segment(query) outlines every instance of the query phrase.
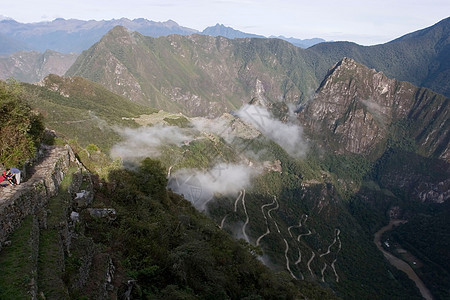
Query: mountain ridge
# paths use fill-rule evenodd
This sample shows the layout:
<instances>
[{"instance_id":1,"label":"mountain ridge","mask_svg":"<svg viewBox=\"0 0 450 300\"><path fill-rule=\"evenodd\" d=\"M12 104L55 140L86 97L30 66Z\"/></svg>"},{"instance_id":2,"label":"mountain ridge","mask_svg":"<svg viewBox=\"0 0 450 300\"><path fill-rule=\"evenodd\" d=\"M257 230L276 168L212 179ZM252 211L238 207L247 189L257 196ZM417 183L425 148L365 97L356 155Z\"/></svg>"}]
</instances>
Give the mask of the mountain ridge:
<instances>
[{"instance_id":1,"label":"mountain ridge","mask_svg":"<svg viewBox=\"0 0 450 300\"><path fill-rule=\"evenodd\" d=\"M403 81L409 81L415 85L429 88L448 97L450 96L450 85L447 80L450 70L450 64L447 59L450 57L450 17L438 22L432 26L405 35L385 44L370 46L361 46L357 44L349 42L345 42L323 43L312 46L308 50L316 53L322 57L323 61L328 62L317 69L318 75L324 76L327 72L329 67L344 57L350 57L360 63L383 72L388 76Z\"/></svg>"},{"instance_id":2,"label":"mountain ridge","mask_svg":"<svg viewBox=\"0 0 450 300\"><path fill-rule=\"evenodd\" d=\"M303 50L285 41L274 39L227 39L223 37L214 37L203 35L194 35L184 36L174 35L159 38L145 37L137 33L132 33L123 27L116 27L98 43L80 56L67 72L67 76L79 75L101 83L113 91L142 103L163 109L175 109L192 116L206 115L217 116L222 113L238 108L256 93L258 82L268 88L264 93L266 97L276 99L282 97L289 102L296 102L301 96L301 90L307 90L307 82L316 80L308 76L308 72L299 72L306 67L294 53ZM290 60L299 62L299 68L289 75ZM285 69L288 77L273 69L275 65L280 69ZM277 59L272 51L278 49L284 54ZM269 66L268 57L274 58L274 66ZM113 82L122 80L127 83L118 85ZM121 44L122 39L136 41ZM277 82L281 85L271 85L270 82ZM289 76L294 76L295 81L290 81ZM95 62L96 57L103 62ZM116 68L120 73L113 73ZM106 79L113 74L114 78ZM102 69L96 67L102 65ZM106 73L106 69L112 70Z\"/></svg>"},{"instance_id":3,"label":"mountain ridge","mask_svg":"<svg viewBox=\"0 0 450 300\"><path fill-rule=\"evenodd\" d=\"M202 35L172 36L155 38L132 33L128 30L111 30L100 42L81 54L77 60L66 73L67 76L79 75L103 84L113 91L140 103L174 112L179 111L191 116L209 115L213 117L238 108L258 95L272 102L284 102L299 105L310 99L329 70L329 68L344 57L349 57L360 63L384 73L389 77L411 82L417 86L435 87L450 69L450 65L440 59L446 55L446 46L442 44L438 53L432 50L438 44L447 42L446 36L449 32L441 30L442 24L450 23L450 18L429 29L426 37L434 36L430 43L424 40L410 41L408 47L402 41L387 45L362 47L353 43L324 43L305 49L298 48L285 41L277 39L231 39ZM429 77L421 71L432 61L438 61L439 75ZM437 87L434 91L439 93L450 88L450 84L447 79L444 85ZM132 38L136 40L135 44L120 44L119 34L125 40ZM391 74L397 74L405 79L400 79ZM424 82L423 86L414 82ZM105 60L104 53L110 58ZM411 59L408 64L404 60ZM114 83L124 81L119 85Z\"/></svg>"},{"instance_id":4,"label":"mountain ridge","mask_svg":"<svg viewBox=\"0 0 450 300\"><path fill-rule=\"evenodd\" d=\"M157 36L173 34L191 34L199 31L181 26L172 20L161 22L150 21L142 18L130 20L126 18L98 21L92 20L86 21L74 19L65 20L61 18L49 22L27 23L20 23L14 20L0 20L0 33L23 43L34 50L42 52L50 48L55 51L65 53L69 53L74 52L78 53L90 47L115 26L121 25L127 27L131 30L140 31L144 34L152 36Z\"/></svg>"},{"instance_id":5,"label":"mountain ridge","mask_svg":"<svg viewBox=\"0 0 450 300\"><path fill-rule=\"evenodd\" d=\"M11 54L14 52L22 50L33 50L42 52L48 49L64 53L80 53L90 47L115 26L123 26L147 36L157 37L175 34L188 35L197 33L215 36L223 36L231 39L236 38L266 38L266 36L243 32L220 24L208 27L201 31L181 26L173 20L169 20L162 22L153 21L142 18L137 18L132 20L125 18L98 21L94 20L89 20L67 19L59 18L52 21L46 21L34 23L20 23L12 19L6 19L0 20L0 37L11 46L0 48L0 54ZM285 38L281 36L277 38L284 39L298 46L303 47L309 46L318 42L325 41L322 39L313 39L303 40L291 38ZM308 42L303 46L302 41Z\"/></svg>"}]
</instances>

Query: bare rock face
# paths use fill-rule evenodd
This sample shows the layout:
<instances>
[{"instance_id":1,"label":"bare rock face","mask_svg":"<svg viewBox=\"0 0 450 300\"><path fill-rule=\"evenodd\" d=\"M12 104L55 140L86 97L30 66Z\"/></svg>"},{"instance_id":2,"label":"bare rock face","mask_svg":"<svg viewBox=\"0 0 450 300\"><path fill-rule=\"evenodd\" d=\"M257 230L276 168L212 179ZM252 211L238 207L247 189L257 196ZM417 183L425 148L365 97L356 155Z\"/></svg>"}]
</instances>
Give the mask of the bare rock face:
<instances>
[{"instance_id":1,"label":"bare rock face","mask_svg":"<svg viewBox=\"0 0 450 300\"><path fill-rule=\"evenodd\" d=\"M314 99L305 106L299 116L308 131L312 134L319 135L339 153L376 154L387 140L392 125L401 120L416 119L413 113L420 114L417 109L420 104L422 112L426 110L426 114L438 119L445 123L448 115L448 99L425 89L420 89L407 82L401 82L387 77L382 73L359 64L352 59L345 58L332 67L317 91ZM408 129L419 144L426 145L431 154L439 149L436 145L442 145L445 141L435 134L436 131L425 129L436 122L430 119L420 118L417 124ZM448 159L448 145L446 149L440 149L437 155ZM448 127L443 134L448 134ZM444 124L439 124L442 129Z\"/></svg>"}]
</instances>

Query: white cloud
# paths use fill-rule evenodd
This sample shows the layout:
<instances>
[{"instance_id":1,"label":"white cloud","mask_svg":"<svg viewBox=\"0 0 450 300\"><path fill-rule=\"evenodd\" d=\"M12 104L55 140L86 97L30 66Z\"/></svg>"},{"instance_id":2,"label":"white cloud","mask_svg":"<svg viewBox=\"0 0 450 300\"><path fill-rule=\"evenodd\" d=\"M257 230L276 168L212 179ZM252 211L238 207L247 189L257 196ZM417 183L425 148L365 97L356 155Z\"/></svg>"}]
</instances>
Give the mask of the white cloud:
<instances>
[{"instance_id":1,"label":"white cloud","mask_svg":"<svg viewBox=\"0 0 450 300\"><path fill-rule=\"evenodd\" d=\"M284 123L279 120L274 118L270 112L265 108L253 105L244 105L237 113L238 116L245 121L251 124L267 137L269 138L282 147L287 153L296 158L300 158L304 156L308 148L306 141L303 138L303 128L296 124L290 122Z\"/></svg>"},{"instance_id":2,"label":"white cloud","mask_svg":"<svg viewBox=\"0 0 450 300\"><path fill-rule=\"evenodd\" d=\"M217 193L224 195L231 195L250 186L252 178L260 173L260 170L243 164L230 164L222 163L217 165L209 171L203 171L196 169L183 169L175 171L169 181L169 187L175 192L181 194L195 206L198 210L202 211L206 209L206 205L213 197Z\"/></svg>"},{"instance_id":3,"label":"white cloud","mask_svg":"<svg viewBox=\"0 0 450 300\"><path fill-rule=\"evenodd\" d=\"M142 127L135 129L130 128L120 129L115 129L125 140L113 146L111 150L111 157L115 158L120 157L125 161L141 159L147 157L156 157L160 155L160 149L161 145L176 145L181 146L183 142L193 139L186 131L178 127L158 124L152 127Z\"/></svg>"}]
</instances>

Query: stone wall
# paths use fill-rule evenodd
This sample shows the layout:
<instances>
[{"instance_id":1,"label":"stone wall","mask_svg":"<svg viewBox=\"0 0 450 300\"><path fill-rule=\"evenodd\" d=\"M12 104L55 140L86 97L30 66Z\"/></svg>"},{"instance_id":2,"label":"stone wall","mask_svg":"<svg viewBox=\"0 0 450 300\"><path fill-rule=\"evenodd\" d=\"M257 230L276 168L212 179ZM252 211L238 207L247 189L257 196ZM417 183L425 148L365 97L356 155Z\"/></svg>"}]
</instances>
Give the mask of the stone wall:
<instances>
[{"instance_id":1,"label":"stone wall","mask_svg":"<svg viewBox=\"0 0 450 300\"><path fill-rule=\"evenodd\" d=\"M76 294L88 295L94 299L109 299L117 297L118 286L114 286L115 265L109 254L102 253L91 238L84 236L84 222L80 216L82 211L91 218L106 218L112 221L117 216L113 208L95 209L89 208L94 196L93 184L90 174L76 158L70 146L47 148L42 154L42 158L27 170L28 175L20 185L0 188L0 250L8 251L9 235L19 228L25 218L31 215L32 221L29 237L26 237L31 248L31 269L27 292L33 300L49 298L68 299L70 291ZM51 290L44 286L38 286L38 269L40 245L40 237L48 230L57 232L56 239L57 254L53 257L55 277L53 277L53 286ZM54 207L55 203L60 198L52 198L58 194L61 182L69 172L69 168L75 166L77 170L70 170L72 179L66 191L70 194L70 201L62 200L58 207L58 211L51 211L50 207ZM73 255L81 262L78 269L70 272L69 283L65 282L61 274L65 273L66 263L65 257ZM90 273L93 268L97 271ZM75 229L78 223L78 231Z\"/></svg>"},{"instance_id":2,"label":"stone wall","mask_svg":"<svg viewBox=\"0 0 450 300\"><path fill-rule=\"evenodd\" d=\"M30 167L29 178L25 178L20 185L14 186L8 186L0 188L0 250L10 234L18 228L24 218L29 215L39 216L46 213L45 208L48 202L49 198L57 194L59 186L64 177L67 172L70 165L74 164L81 167L69 145L64 147L50 147L46 149L41 161ZM45 222L45 216L39 219Z\"/></svg>"}]
</instances>

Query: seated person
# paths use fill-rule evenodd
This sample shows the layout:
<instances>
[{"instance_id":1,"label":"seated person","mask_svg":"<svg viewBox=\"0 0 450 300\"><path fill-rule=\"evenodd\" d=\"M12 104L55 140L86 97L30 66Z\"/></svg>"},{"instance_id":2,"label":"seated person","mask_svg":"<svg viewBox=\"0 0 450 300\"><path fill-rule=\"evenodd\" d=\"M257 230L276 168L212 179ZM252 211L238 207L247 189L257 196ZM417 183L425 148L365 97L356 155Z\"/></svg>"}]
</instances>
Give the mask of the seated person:
<instances>
[{"instance_id":1,"label":"seated person","mask_svg":"<svg viewBox=\"0 0 450 300\"><path fill-rule=\"evenodd\" d=\"M15 168L12 168L11 167L10 172L12 175L14 179L14 184L19 185L21 181L21 171L19 169Z\"/></svg>"},{"instance_id":2,"label":"seated person","mask_svg":"<svg viewBox=\"0 0 450 300\"><path fill-rule=\"evenodd\" d=\"M12 185L10 186L14 185L18 184L16 182L15 174L11 173L12 172L8 169L7 171L2 173L2 176L6 178L1 181L5 181L3 180L7 179L10 185Z\"/></svg>"}]
</instances>

